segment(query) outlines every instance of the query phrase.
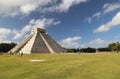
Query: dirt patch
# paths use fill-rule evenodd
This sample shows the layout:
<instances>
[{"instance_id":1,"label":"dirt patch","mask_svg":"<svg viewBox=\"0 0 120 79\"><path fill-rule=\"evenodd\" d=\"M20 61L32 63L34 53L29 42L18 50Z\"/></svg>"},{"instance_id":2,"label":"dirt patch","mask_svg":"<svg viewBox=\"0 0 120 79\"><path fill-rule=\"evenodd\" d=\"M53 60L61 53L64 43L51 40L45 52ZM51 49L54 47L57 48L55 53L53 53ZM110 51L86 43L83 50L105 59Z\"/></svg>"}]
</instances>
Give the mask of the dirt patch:
<instances>
[{"instance_id":1,"label":"dirt patch","mask_svg":"<svg viewBox=\"0 0 120 79\"><path fill-rule=\"evenodd\" d=\"M41 62L46 60L41 60L33 59L28 60L31 62Z\"/></svg>"}]
</instances>

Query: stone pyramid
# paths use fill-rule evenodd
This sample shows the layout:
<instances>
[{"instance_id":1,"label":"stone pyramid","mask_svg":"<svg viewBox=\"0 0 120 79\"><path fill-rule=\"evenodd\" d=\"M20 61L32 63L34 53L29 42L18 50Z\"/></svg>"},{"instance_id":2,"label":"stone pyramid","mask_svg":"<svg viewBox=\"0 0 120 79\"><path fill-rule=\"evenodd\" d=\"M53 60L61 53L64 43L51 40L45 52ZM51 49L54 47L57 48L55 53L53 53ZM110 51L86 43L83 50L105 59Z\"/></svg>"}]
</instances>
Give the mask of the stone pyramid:
<instances>
[{"instance_id":1,"label":"stone pyramid","mask_svg":"<svg viewBox=\"0 0 120 79\"><path fill-rule=\"evenodd\" d=\"M48 35L44 29L38 28L34 28L31 33L30 35L29 35L22 41L16 46L12 49L11 48L10 52L15 53L19 52L20 51L24 53L24 54L39 53L56 53L65 52L66 50L60 46L60 45L55 42L57 41L55 41Z\"/></svg>"}]
</instances>

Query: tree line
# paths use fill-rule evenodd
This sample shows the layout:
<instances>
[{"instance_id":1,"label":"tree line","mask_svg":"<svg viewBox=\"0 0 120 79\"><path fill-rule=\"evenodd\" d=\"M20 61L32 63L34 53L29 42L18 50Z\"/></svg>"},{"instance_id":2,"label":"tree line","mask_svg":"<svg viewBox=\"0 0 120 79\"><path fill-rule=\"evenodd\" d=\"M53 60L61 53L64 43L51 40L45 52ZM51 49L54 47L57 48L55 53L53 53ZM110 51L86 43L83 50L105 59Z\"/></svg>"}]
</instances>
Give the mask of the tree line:
<instances>
[{"instance_id":1,"label":"tree line","mask_svg":"<svg viewBox=\"0 0 120 79\"><path fill-rule=\"evenodd\" d=\"M16 46L16 43L12 43L14 42L10 43L0 43L0 54L1 54L5 53L9 51L14 47Z\"/></svg>"},{"instance_id":2,"label":"tree line","mask_svg":"<svg viewBox=\"0 0 120 79\"><path fill-rule=\"evenodd\" d=\"M100 48L96 48L98 49L90 47L86 48L80 48L74 49L76 48L67 49L67 52L70 53L89 53L102 52L119 52L120 50L120 43L119 42L113 43L112 43L107 46L108 47Z\"/></svg>"}]
</instances>

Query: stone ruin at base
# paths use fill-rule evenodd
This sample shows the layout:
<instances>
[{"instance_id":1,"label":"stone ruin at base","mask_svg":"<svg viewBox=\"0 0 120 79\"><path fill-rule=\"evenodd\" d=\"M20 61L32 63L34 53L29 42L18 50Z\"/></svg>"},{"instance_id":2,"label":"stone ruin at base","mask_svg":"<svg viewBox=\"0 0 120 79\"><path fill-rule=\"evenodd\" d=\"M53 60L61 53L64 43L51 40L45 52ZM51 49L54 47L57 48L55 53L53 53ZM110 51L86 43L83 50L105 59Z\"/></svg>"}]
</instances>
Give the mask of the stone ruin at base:
<instances>
[{"instance_id":1,"label":"stone ruin at base","mask_svg":"<svg viewBox=\"0 0 120 79\"><path fill-rule=\"evenodd\" d=\"M24 54L39 53L56 53L65 52L66 50L58 44L57 43L57 42L52 39L46 32L44 29L38 28L36 28L32 30L31 34L27 36L24 40L19 43L19 44L9 51L9 52L14 53L20 52L20 51L24 53Z\"/></svg>"}]
</instances>

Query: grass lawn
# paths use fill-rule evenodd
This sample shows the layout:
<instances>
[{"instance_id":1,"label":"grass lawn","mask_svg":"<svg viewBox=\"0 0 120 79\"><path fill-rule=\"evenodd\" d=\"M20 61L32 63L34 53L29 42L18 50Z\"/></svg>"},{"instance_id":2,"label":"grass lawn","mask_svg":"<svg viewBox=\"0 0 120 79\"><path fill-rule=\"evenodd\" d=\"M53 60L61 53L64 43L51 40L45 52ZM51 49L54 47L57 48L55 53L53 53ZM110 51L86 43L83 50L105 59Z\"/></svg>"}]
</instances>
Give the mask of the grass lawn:
<instances>
[{"instance_id":1,"label":"grass lawn","mask_svg":"<svg viewBox=\"0 0 120 79\"><path fill-rule=\"evenodd\" d=\"M120 53L100 53L96 54L39 54L23 55L23 57L21 58L16 55L0 55L0 79L120 79ZM44 60L46 61L34 62L29 61L34 59L35 60Z\"/></svg>"}]
</instances>

